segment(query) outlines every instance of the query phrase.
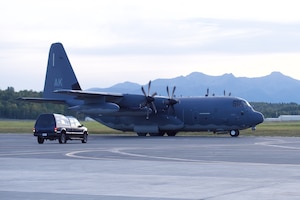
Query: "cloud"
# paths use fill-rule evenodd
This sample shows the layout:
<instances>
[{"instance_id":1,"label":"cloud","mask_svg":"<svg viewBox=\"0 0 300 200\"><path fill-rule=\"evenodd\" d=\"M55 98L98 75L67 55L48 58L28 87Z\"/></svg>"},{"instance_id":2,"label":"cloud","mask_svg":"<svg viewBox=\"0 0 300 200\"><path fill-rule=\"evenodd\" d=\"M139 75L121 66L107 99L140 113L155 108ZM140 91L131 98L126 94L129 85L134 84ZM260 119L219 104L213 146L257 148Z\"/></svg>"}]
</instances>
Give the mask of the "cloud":
<instances>
[{"instance_id":1,"label":"cloud","mask_svg":"<svg viewBox=\"0 0 300 200\"><path fill-rule=\"evenodd\" d=\"M19 88L42 88L49 47L54 42L63 42L71 61L84 80L88 77L88 85L92 81L107 85L128 80L146 83L150 79L188 74L193 71L200 71L210 74L232 73L236 75L249 75L254 76L269 73L274 69L282 72L286 71L288 75L296 75L295 70L299 64L299 48L300 18L297 1L287 0L283 2L275 1L246 1L233 0L223 1L213 0L209 1L189 0L155 0L148 2L132 0L124 1L117 0L105 1L95 1L91 0L81 1L75 0L71 2L66 0L41 1L31 0L26 1L16 0L2 2L0 9L0 45L1 87L12 86ZM251 66L259 66L260 70L252 70ZM143 74L137 77L136 73Z\"/></svg>"},{"instance_id":2,"label":"cloud","mask_svg":"<svg viewBox=\"0 0 300 200\"><path fill-rule=\"evenodd\" d=\"M140 20L131 21L124 24L112 24L106 25L104 35L99 32L100 39L94 38L93 45L82 49L83 53L101 55L175 55L180 54L184 55L193 54L204 54L208 53L231 54L274 53L285 52L300 52L299 30L300 32L300 23L284 23L264 22L233 20L201 19L191 19L189 20L162 20L158 21L154 20L138 21ZM104 37L109 40L102 43Z\"/></svg>"}]
</instances>

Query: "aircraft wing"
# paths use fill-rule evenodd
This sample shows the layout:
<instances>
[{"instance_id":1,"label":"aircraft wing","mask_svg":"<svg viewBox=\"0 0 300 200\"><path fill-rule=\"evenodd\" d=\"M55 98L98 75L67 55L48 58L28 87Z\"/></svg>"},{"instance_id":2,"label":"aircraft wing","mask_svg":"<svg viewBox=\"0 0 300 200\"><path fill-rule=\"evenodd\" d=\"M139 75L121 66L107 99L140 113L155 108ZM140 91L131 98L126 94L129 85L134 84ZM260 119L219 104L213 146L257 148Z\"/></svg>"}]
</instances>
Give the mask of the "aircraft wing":
<instances>
[{"instance_id":1,"label":"aircraft wing","mask_svg":"<svg viewBox=\"0 0 300 200\"><path fill-rule=\"evenodd\" d=\"M111 93L99 92L91 91L73 90L55 90L54 93L58 93L63 94L74 96L78 99L88 101L90 101L94 99L105 98L106 103L107 102L111 102L116 103L120 102L123 97L123 94L115 93Z\"/></svg>"}]
</instances>

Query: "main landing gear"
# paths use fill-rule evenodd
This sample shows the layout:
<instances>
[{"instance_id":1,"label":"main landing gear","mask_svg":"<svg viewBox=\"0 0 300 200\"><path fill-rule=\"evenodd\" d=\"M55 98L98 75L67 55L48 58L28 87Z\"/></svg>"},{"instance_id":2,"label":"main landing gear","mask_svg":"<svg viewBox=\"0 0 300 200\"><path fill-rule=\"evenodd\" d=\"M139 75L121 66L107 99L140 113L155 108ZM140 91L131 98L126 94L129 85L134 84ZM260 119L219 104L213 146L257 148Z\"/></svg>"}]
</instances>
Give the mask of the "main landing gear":
<instances>
[{"instance_id":1,"label":"main landing gear","mask_svg":"<svg viewBox=\"0 0 300 200\"><path fill-rule=\"evenodd\" d=\"M238 137L239 135L239 130L230 130L229 133L231 137Z\"/></svg>"},{"instance_id":2,"label":"main landing gear","mask_svg":"<svg viewBox=\"0 0 300 200\"><path fill-rule=\"evenodd\" d=\"M160 132L158 133L137 133L138 136L145 137L148 135L151 136L164 136L166 134L168 136L176 136L177 132ZM229 135L232 137L238 137L240 133L238 129L234 129L236 130L231 130L229 131ZM227 132L222 132L225 133Z\"/></svg>"},{"instance_id":3,"label":"main landing gear","mask_svg":"<svg viewBox=\"0 0 300 200\"><path fill-rule=\"evenodd\" d=\"M149 136L164 136L166 134L168 136L176 136L177 132L158 132L160 133L137 133L138 136L140 136L144 137L148 135L149 134Z\"/></svg>"}]
</instances>

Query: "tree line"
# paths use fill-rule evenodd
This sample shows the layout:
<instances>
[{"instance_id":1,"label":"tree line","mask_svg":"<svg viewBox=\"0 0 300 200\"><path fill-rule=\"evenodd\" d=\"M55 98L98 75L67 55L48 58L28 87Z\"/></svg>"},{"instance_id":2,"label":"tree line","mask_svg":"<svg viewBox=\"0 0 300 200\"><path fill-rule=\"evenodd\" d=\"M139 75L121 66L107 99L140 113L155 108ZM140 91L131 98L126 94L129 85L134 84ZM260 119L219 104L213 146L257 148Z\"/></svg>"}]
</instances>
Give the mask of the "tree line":
<instances>
[{"instance_id":1,"label":"tree line","mask_svg":"<svg viewBox=\"0 0 300 200\"><path fill-rule=\"evenodd\" d=\"M77 113L68 109L65 105L58 104L44 103L33 103L17 100L17 98L22 97L42 97L42 92L38 92L30 90L24 90L16 92L13 87L9 87L5 90L0 90L0 119L35 119L42 113L58 113L75 116L82 119L84 116Z\"/></svg>"},{"instance_id":2,"label":"tree line","mask_svg":"<svg viewBox=\"0 0 300 200\"><path fill-rule=\"evenodd\" d=\"M289 103L274 103L256 102L250 102L254 109L264 114L265 118L276 118L280 116L281 115L300 115L300 105L296 103L293 102Z\"/></svg>"},{"instance_id":3,"label":"tree line","mask_svg":"<svg viewBox=\"0 0 300 200\"><path fill-rule=\"evenodd\" d=\"M13 87L9 87L4 90L0 90L0 119L36 119L40 113L60 113L66 115L71 115L76 117L80 119L84 119L84 115L70 110L64 105L47 103L32 103L16 100L17 98L22 97L42 97L42 92L38 92L30 90L24 90L16 92ZM300 115L300 105L296 103L274 103L254 102L250 102L254 109L264 114L265 118L275 118L281 115Z\"/></svg>"}]
</instances>

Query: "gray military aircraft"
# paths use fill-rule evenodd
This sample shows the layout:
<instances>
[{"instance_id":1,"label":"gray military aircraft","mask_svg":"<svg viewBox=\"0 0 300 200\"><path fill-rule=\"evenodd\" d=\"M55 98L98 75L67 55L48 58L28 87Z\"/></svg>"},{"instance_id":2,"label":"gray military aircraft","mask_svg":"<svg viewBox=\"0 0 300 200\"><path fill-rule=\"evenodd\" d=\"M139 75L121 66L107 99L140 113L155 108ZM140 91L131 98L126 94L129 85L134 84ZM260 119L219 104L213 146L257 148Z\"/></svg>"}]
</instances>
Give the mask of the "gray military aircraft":
<instances>
[{"instance_id":1,"label":"gray military aircraft","mask_svg":"<svg viewBox=\"0 0 300 200\"><path fill-rule=\"evenodd\" d=\"M63 46L61 43L55 43L51 45L49 55L46 76L42 98L21 97L20 99L32 102L43 102L60 103L68 105L69 109L80 112L111 128L123 131L131 131L136 132L138 136L145 136L148 134L151 136L162 136L166 134L169 136L175 136L178 132L195 131L206 131L228 133L233 137L237 137L240 130L250 128L255 129L256 125L262 123L264 119L262 114L254 110L248 102L242 98L227 96L211 96L207 95L202 97L185 97L175 98L175 86L171 90L166 86L166 92L169 96L158 96L156 92L150 94L151 84L151 80L146 90L141 86L141 94L122 94L87 91L81 89Z\"/></svg>"}]
</instances>

